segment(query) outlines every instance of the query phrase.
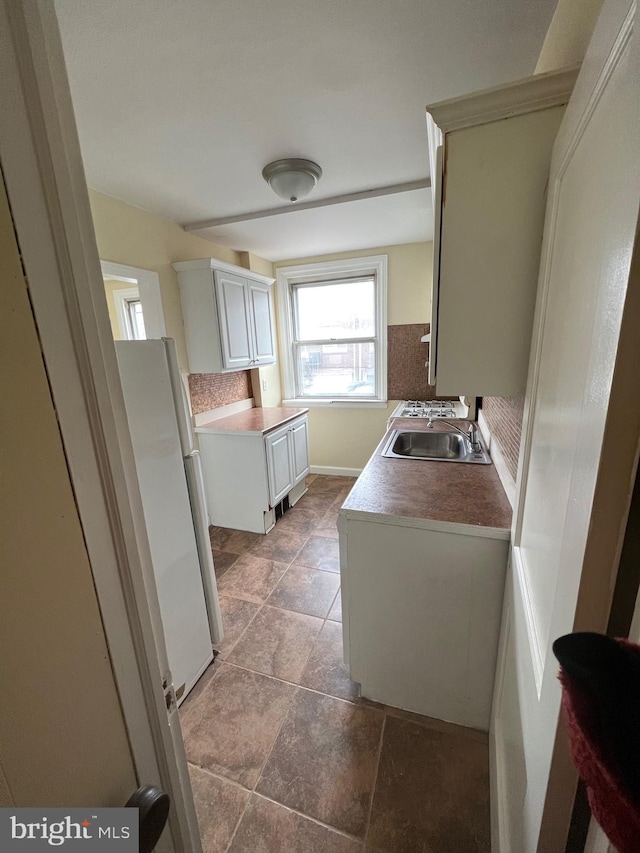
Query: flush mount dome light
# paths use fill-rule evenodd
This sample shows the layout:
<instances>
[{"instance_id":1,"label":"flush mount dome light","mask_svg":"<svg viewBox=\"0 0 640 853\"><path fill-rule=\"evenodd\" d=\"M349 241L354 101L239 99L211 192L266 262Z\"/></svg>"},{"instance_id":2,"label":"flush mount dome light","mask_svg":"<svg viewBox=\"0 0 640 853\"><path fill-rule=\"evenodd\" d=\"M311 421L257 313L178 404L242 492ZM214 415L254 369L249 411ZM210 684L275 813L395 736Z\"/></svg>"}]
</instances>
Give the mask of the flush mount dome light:
<instances>
[{"instance_id":1,"label":"flush mount dome light","mask_svg":"<svg viewBox=\"0 0 640 853\"><path fill-rule=\"evenodd\" d=\"M309 160L303 159L288 158L275 161L264 167L262 174L265 180L277 195L290 202L295 202L308 195L315 186L323 173L319 165Z\"/></svg>"}]
</instances>

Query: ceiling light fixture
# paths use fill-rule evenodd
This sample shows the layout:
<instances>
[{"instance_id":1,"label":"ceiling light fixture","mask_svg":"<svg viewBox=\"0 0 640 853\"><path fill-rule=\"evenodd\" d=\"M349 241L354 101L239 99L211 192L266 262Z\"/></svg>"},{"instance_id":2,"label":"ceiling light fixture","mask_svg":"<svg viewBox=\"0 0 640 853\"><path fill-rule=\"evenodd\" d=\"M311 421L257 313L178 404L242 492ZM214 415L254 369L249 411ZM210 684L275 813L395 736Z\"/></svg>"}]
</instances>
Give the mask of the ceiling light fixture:
<instances>
[{"instance_id":1,"label":"ceiling light fixture","mask_svg":"<svg viewBox=\"0 0 640 853\"><path fill-rule=\"evenodd\" d=\"M295 202L309 194L315 187L322 174L322 170L318 164L306 159L287 158L275 161L265 166L262 172L263 177L276 194L287 201Z\"/></svg>"}]
</instances>

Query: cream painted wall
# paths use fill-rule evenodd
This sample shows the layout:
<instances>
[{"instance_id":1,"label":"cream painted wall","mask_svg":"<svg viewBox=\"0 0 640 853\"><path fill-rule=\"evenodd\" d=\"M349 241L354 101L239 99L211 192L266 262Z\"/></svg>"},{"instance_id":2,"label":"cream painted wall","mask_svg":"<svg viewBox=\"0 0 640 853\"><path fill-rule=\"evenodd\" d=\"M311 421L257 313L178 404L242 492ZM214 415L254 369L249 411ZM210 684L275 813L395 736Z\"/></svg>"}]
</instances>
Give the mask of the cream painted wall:
<instances>
[{"instance_id":1,"label":"cream painted wall","mask_svg":"<svg viewBox=\"0 0 640 853\"><path fill-rule=\"evenodd\" d=\"M327 406L310 408L309 416L310 457L312 467L362 469L385 432L387 419L398 401L390 401L386 407L367 408L342 406L334 408ZM274 270L288 266L380 254L388 255L388 325L423 323L429 322L432 272L432 242L426 242L375 248L366 250L275 262Z\"/></svg>"},{"instance_id":2,"label":"cream painted wall","mask_svg":"<svg viewBox=\"0 0 640 853\"><path fill-rule=\"evenodd\" d=\"M241 266L241 259L238 252L218 245L186 232L176 223L90 189L90 199L99 254L101 259L154 271L158 273L167 335L175 339L179 363L182 370L187 371L188 365L177 277L171 266L172 262L210 257Z\"/></svg>"},{"instance_id":3,"label":"cream painted wall","mask_svg":"<svg viewBox=\"0 0 640 853\"><path fill-rule=\"evenodd\" d=\"M128 739L114 679L89 562L24 278L3 187L0 181L0 379L3 392L3 416L0 420L0 543L2 574L0 605L1 690L0 695L0 805L24 806L122 806L137 786Z\"/></svg>"},{"instance_id":4,"label":"cream painted wall","mask_svg":"<svg viewBox=\"0 0 640 853\"><path fill-rule=\"evenodd\" d=\"M277 268L296 264L380 254L388 254L388 325L428 322L430 308L432 243L416 243L292 260L274 264L248 252L236 252L186 232L176 223L91 190L90 199L100 259L156 271L159 276L167 334L176 340L178 359L182 370L188 370L183 321L176 274L170 265L175 261L212 257L273 277ZM310 414L311 462L315 466L362 468L373 451L383 433L388 415L396 401L383 408L342 408L338 410L315 407ZM252 372L256 405L278 406L282 399L281 380L279 366L274 364Z\"/></svg>"},{"instance_id":5,"label":"cream painted wall","mask_svg":"<svg viewBox=\"0 0 640 853\"><path fill-rule=\"evenodd\" d=\"M388 307L387 324L392 325L429 322L432 275L432 242L424 242L383 247L275 262L273 266L275 271L280 268L302 264L361 257L380 254L388 254Z\"/></svg>"},{"instance_id":6,"label":"cream painted wall","mask_svg":"<svg viewBox=\"0 0 640 853\"><path fill-rule=\"evenodd\" d=\"M581 63L592 35L602 4L603 0L558 0L558 4L544 42L535 73L542 73Z\"/></svg>"}]
</instances>

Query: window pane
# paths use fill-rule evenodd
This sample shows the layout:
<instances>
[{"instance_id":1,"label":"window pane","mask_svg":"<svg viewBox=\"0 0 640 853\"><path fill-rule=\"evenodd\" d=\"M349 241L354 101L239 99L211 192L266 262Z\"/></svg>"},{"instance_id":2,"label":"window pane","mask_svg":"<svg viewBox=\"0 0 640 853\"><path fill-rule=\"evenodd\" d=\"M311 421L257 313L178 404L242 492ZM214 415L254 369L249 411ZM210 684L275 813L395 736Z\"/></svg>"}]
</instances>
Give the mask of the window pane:
<instances>
[{"instance_id":1,"label":"window pane","mask_svg":"<svg viewBox=\"0 0 640 853\"><path fill-rule=\"evenodd\" d=\"M375 291L373 279L309 286L294 286L294 295L297 311L297 340L309 340L371 337L375 335Z\"/></svg>"},{"instance_id":2,"label":"window pane","mask_svg":"<svg viewBox=\"0 0 640 853\"><path fill-rule=\"evenodd\" d=\"M132 335L134 340L142 340L146 339L146 335L141 300L128 300L127 305Z\"/></svg>"},{"instance_id":3,"label":"window pane","mask_svg":"<svg viewBox=\"0 0 640 853\"><path fill-rule=\"evenodd\" d=\"M300 395L313 397L330 396L356 397L361 396L375 396L375 346L373 342L351 343L337 345L302 345L297 348L300 361Z\"/></svg>"}]
</instances>

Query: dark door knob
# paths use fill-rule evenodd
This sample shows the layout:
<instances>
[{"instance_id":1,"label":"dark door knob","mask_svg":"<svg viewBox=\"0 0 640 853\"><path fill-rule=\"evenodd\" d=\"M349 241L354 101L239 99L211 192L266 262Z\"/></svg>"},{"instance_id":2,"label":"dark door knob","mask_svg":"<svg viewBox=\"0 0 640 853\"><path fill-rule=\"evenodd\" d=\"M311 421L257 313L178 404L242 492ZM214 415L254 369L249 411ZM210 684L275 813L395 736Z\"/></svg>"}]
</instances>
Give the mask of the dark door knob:
<instances>
[{"instance_id":1,"label":"dark door knob","mask_svg":"<svg viewBox=\"0 0 640 853\"><path fill-rule=\"evenodd\" d=\"M140 787L130 798L126 804L127 807L138 808L139 812L139 853L152 853L161 835L167 820L170 804L170 798L166 793L157 787L148 785Z\"/></svg>"}]
</instances>

